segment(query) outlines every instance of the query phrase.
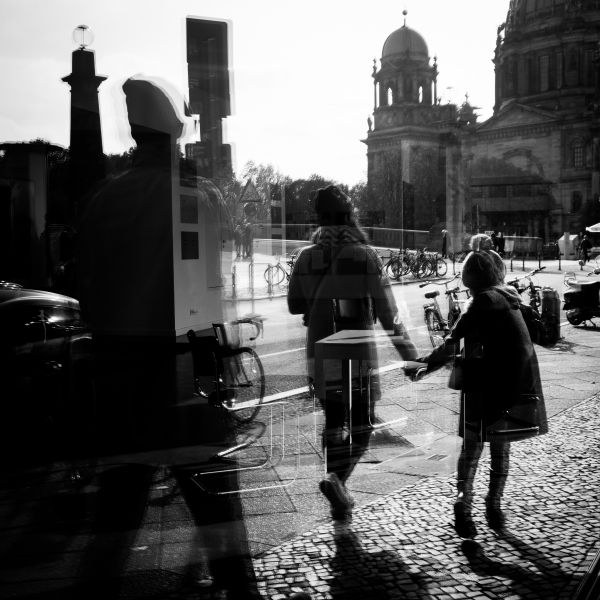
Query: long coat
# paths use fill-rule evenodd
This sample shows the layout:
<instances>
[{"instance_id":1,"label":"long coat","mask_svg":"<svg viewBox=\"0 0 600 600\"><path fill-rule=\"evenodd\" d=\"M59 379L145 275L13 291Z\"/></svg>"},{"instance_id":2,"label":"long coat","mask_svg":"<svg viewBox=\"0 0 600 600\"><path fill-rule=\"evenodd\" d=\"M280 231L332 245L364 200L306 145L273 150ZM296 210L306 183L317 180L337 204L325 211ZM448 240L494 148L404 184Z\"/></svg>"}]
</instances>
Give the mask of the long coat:
<instances>
[{"instance_id":1,"label":"long coat","mask_svg":"<svg viewBox=\"0 0 600 600\"><path fill-rule=\"evenodd\" d=\"M497 420L506 409L524 404L532 395L539 398L537 415L531 425L539 427L539 434L547 433L548 429L537 356L519 308L519 297L507 287L487 289L474 294L470 304L454 326L444 346L434 351L428 359L430 366L446 361L455 355L460 340L464 340L464 363L459 436L474 435L484 442L486 427Z\"/></svg>"},{"instance_id":2,"label":"long coat","mask_svg":"<svg viewBox=\"0 0 600 600\"><path fill-rule=\"evenodd\" d=\"M384 274L381 261L377 254L365 241L358 229L345 226L321 228L322 235L317 237L318 242L303 249L295 261L289 284L288 297L288 309L293 314L303 314L307 331L306 346L308 378L314 377L314 355L316 342L332 334L339 328L371 330L377 317L385 330L393 330L397 307L388 281ZM349 300L354 316L345 319L342 327L336 325L334 299ZM341 379L340 366L327 361L325 368L327 382ZM377 358L374 343L369 358L365 363L365 367L375 367Z\"/></svg>"}]
</instances>

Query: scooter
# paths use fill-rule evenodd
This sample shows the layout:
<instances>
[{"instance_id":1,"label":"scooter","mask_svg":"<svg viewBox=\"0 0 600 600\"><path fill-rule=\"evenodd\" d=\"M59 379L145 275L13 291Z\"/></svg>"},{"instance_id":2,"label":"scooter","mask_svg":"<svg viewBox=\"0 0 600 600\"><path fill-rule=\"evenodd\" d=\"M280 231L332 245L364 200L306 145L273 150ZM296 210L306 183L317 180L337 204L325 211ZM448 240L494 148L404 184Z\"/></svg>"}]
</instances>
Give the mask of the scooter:
<instances>
[{"instance_id":1,"label":"scooter","mask_svg":"<svg viewBox=\"0 0 600 600\"><path fill-rule=\"evenodd\" d=\"M597 325L591 320L594 318L600 318L600 280L586 281L577 278L573 272L565 275L564 284L568 288L564 295L564 302L563 309L565 310L567 319L570 324L576 326L589 321L595 326ZM600 275L600 268L596 268L591 272L587 276L596 275Z\"/></svg>"}]
</instances>

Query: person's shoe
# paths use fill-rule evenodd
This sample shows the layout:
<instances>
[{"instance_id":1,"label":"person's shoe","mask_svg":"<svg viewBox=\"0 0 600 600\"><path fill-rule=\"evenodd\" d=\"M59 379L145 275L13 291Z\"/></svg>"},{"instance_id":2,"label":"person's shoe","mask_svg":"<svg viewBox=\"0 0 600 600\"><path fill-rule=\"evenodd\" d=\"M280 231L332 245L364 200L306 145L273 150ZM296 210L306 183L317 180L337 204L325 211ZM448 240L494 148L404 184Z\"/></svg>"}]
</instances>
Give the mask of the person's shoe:
<instances>
[{"instance_id":1,"label":"person's shoe","mask_svg":"<svg viewBox=\"0 0 600 600\"><path fill-rule=\"evenodd\" d=\"M459 500L454 503L454 529L461 538L470 539L474 538L477 534L477 531L474 523L472 519L470 510L468 509L463 501Z\"/></svg>"},{"instance_id":2,"label":"person's shoe","mask_svg":"<svg viewBox=\"0 0 600 600\"><path fill-rule=\"evenodd\" d=\"M321 491L330 503L332 510L332 517L335 519L342 517L344 513L351 512L354 502L345 489L338 476L334 473L330 473L327 477L320 482L319 486Z\"/></svg>"},{"instance_id":3,"label":"person's shoe","mask_svg":"<svg viewBox=\"0 0 600 600\"><path fill-rule=\"evenodd\" d=\"M486 510L486 518L489 528L496 530L500 530L504 528L506 521L506 517L500 506L500 502L487 498L485 499Z\"/></svg>"}]
</instances>

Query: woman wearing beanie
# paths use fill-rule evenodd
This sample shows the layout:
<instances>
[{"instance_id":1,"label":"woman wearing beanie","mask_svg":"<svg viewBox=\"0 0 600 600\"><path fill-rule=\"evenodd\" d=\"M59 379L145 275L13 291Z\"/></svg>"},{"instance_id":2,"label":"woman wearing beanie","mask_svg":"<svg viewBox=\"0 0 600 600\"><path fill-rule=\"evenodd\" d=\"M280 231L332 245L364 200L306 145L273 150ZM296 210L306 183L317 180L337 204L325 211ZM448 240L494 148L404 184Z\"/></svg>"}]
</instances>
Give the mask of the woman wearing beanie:
<instances>
[{"instance_id":1,"label":"woman wearing beanie","mask_svg":"<svg viewBox=\"0 0 600 600\"><path fill-rule=\"evenodd\" d=\"M396 322L397 307L378 255L367 243L366 237L354 218L350 199L335 185L317 190L313 200L319 226L313 237L313 244L303 249L295 261L289 284L288 305L291 314L303 314L303 321L307 328L307 369L310 382L314 376L314 355L316 342L342 329L373 330L376 317L385 329L394 334L392 341L404 359L414 359L418 355L403 326ZM326 457L327 476L320 484L320 489L331 504L331 513L334 519L348 519L351 515L353 501L346 488L346 482L367 447L372 430L373 402L369 403L362 385L353 382L352 403L352 437L347 435L348 409L343 400L341 390L341 369L339 364L326 361L324 368L328 392L320 399L325 415L323 442ZM367 369L376 366L376 349L374 343L368 360L363 362L360 378L364 382ZM374 399L377 389L371 377L370 398Z\"/></svg>"},{"instance_id":2,"label":"woman wearing beanie","mask_svg":"<svg viewBox=\"0 0 600 600\"><path fill-rule=\"evenodd\" d=\"M477 534L472 517L474 479L484 443L489 442L491 461L488 492L485 501L487 524L494 529L502 529L506 517L500 506L509 470L510 441L548 432L537 357L519 307L520 299L516 291L503 285L504 267L501 259L487 244L486 236L474 236L471 246L473 250L465 260L462 273L463 284L471 291L472 300L455 325L443 345L421 360L428 363L428 372L455 359L462 339L464 341L459 434L463 439L457 467L457 497L454 505L455 529L460 536L470 538ZM527 402L535 402L536 411L519 411L528 416L528 421L519 424L520 434L499 428L497 424L508 412L515 413L517 407L529 406Z\"/></svg>"}]
</instances>

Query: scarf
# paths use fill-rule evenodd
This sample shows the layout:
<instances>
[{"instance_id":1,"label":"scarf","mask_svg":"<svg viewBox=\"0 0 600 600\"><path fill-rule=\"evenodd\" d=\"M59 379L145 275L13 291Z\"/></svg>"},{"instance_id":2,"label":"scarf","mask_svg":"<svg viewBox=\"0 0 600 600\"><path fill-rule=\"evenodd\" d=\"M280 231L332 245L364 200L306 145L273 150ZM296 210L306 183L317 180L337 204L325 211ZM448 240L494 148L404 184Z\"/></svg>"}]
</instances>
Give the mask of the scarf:
<instances>
[{"instance_id":1,"label":"scarf","mask_svg":"<svg viewBox=\"0 0 600 600\"><path fill-rule=\"evenodd\" d=\"M337 226L320 226L315 232L312 239L313 243L327 247L348 245L357 244L367 244L367 238L364 232L358 226L341 225Z\"/></svg>"}]
</instances>

